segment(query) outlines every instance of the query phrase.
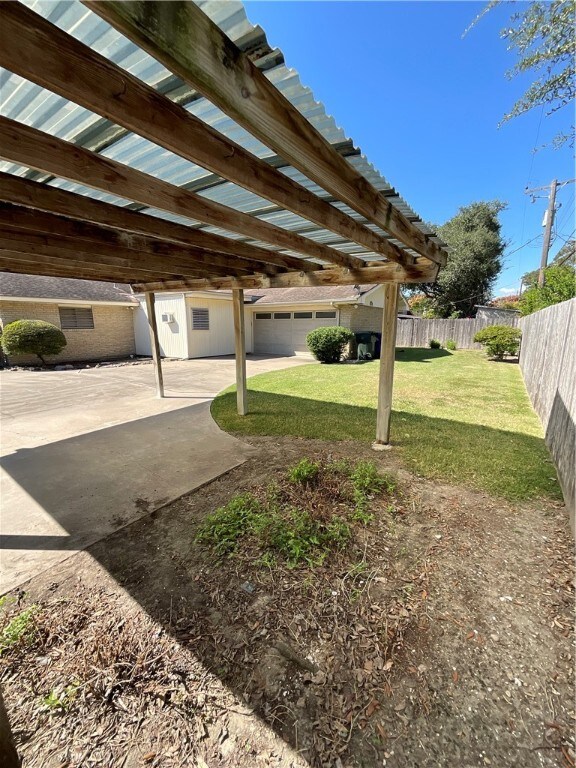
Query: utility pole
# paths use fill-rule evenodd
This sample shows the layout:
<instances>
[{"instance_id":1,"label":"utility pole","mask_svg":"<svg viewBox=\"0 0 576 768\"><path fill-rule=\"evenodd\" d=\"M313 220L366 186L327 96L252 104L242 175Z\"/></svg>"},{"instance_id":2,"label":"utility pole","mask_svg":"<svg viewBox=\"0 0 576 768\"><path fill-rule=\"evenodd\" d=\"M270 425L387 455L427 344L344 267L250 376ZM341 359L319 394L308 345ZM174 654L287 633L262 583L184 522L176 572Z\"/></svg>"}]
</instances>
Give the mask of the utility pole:
<instances>
[{"instance_id":1,"label":"utility pole","mask_svg":"<svg viewBox=\"0 0 576 768\"><path fill-rule=\"evenodd\" d=\"M547 264L551 238L553 222L555 215L555 205L557 185L558 184L556 179L551 182L550 189L549 202L546 214L545 223L545 230L542 251L541 260L538 277L538 286L541 287L544 285L545 275L545 271Z\"/></svg>"},{"instance_id":2,"label":"utility pole","mask_svg":"<svg viewBox=\"0 0 576 768\"><path fill-rule=\"evenodd\" d=\"M558 188L562 187L568 184L576 182L576 178L560 182L553 180L549 186L539 187L531 189L526 188L525 193L531 195L533 203L537 198L542 196L533 194L542 190L549 189L548 204L544 222L545 228L542 251L541 260L538 277L538 287L543 286L545 281L545 270L547 266L548 256L550 248L552 231L556 210L556 195Z\"/></svg>"}]
</instances>

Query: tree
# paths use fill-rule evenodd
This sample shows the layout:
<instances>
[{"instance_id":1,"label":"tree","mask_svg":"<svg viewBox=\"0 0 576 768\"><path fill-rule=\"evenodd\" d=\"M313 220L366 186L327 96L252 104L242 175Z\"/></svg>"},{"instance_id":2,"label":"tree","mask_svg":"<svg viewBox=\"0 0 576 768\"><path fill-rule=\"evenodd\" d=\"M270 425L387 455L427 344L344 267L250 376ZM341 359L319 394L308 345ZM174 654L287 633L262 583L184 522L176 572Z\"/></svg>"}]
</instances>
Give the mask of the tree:
<instances>
[{"instance_id":1,"label":"tree","mask_svg":"<svg viewBox=\"0 0 576 768\"><path fill-rule=\"evenodd\" d=\"M569 263L561 265L552 265L545 269L544 275L545 279L544 285L539 286L535 280L520 298L520 310L522 315L530 314L544 308L576 297L576 269Z\"/></svg>"},{"instance_id":2,"label":"tree","mask_svg":"<svg viewBox=\"0 0 576 768\"><path fill-rule=\"evenodd\" d=\"M572 239L564 244L550 263L548 267L557 266L562 266L567 265L572 267L576 266L576 240ZM537 269L527 273L522 276L522 285L528 288L538 283L539 270Z\"/></svg>"},{"instance_id":3,"label":"tree","mask_svg":"<svg viewBox=\"0 0 576 768\"><path fill-rule=\"evenodd\" d=\"M477 202L461 208L455 216L442 226L435 228L440 236L450 247L447 265L441 269L436 283L411 286L408 290L417 293L422 293L431 300L432 315L443 318L475 316L475 305L488 304L495 280L502 268L502 257L505 245L501 235L501 227L498 216L505 206L496 200L492 202Z\"/></svg>"},{"instance_id":4,"label":"tree","mask_svg":"<svg viewBox=\"0 0 576 768\"><path fill-rule=\"evenodd\" d=\"M504 117L501 124L536 107L547 107L549 115L573 103L576 93L576 68L575 64L576 40L574 33L576 14L573 0L552 0L552 2L532 2L523 10L512 15L510 26L502 30L500 36L508 42L508 50L516 50L518 57L515 66L506 73L508 78L529 72L539 73L538 77ZM569 140L572 147L574 143L574 125L568 134L560 132L554 139L554 146L560 146ZM469 30L492 8L500 4L502 0L491 0L472 24Z\"/></svg>"},{"instance_id":5,"label":"tree","mask_svg":"<svg viewBox=\"0 0 576 768\"><path fill-rule=\"evenodd\" d=\"M45 365L44 355L57 355L67 344L66 338L60 329L48 322L36 320L19 320L8 324L4 327L1 340L2 348L7 355L35 354Z\"/></svg>"}]
</instances>

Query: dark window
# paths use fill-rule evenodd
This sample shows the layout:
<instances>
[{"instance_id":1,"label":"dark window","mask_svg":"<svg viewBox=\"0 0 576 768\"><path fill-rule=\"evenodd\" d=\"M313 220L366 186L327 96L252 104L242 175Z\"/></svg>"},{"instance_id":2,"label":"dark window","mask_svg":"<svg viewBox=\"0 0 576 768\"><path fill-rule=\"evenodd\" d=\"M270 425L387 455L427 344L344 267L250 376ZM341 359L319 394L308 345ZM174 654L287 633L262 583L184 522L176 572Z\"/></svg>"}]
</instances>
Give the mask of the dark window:
<instances>
[{"instance_id":1,"label":"dark window","mask_svg":"<svg viewBox=\"0 0 576 768\"><path fill-rule=\"evenodd\" d=\"M274 319L278 319L283 320L292 318L291 317L291 313L289 312L277 312L275 313L274 314Z\"/></svg>"},{"instance_id":2,"label":"dark window","mask_svg":"<svg viewBox=\"0 0 576 768\"><path fill-rule=\"evenodd\" d=\"M271 313L256 313L255 317L257 318L255 319L271 319L272 317Z\"/></svg>"},{"instance_id":3,"label":"dark window","mask_svg":"<svg viewBox=\"0 0 576 768\"><path fill-rule=\"evenodd\" d=\"M191 308L192 318L192 330L209 330L209 310L206 308Z\"/></svg>"},{"instance_id":4,"label":"dark window","mask_svg":"<svg viewBox=\"0 0 576 768\"><path fill-rule=\"evenodd\" d=\"M94 327L92 308L66 307L59 307L59 312L61 329L65 330L74 329L93 329Z\"/></svg>"},{"instance_id":5,"label":"dark window","mask_svg":"<svg viewBox=\"0 0 576 768\"><path fill-rule=\"evenodd\" d=\"M294 312L294 319L310 319L314 316L312 312Z\"/></svg>"},{"instance_id":6,"label":"dark window","mask_svg":"<svg viewBox=\"0 0 576 768\"><path fill-rule=\"evenodd\" d=\"M327 318L335 319L336 317L336 312L334 311L320 311L316 312L316 318L321 319L329 319Z\"/></svg>"}]
</instances>

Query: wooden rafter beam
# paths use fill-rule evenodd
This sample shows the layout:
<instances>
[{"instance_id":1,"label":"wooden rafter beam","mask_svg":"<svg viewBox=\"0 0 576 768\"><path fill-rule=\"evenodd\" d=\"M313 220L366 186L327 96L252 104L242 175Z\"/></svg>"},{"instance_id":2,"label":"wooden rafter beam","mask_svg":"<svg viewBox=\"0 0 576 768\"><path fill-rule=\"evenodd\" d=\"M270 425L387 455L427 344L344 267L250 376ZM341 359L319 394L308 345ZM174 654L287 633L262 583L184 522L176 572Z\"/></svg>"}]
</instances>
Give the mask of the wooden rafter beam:
<instances>
[{"instance_id":1,"label":"wooden rafter beam","mask_svg":"<svg viewBox=\"0 0 576 768\"><path fill-rule=\"evenodd\" d=\"M84 4L200 92L267 146L277 152L308 177L350 207L416 252L441 265L445 264L446 256L442 249L419 230L334 149L300 112L292 105L251 61L195 3L178 0L171 2L119 2L112 0L104 2L89 0Z\"/></svg>"},{"instance_id":2,"label":"wooden rafter beam","mask_svg":"<svg viewBox=\"0 0 576 768\"><path fill-rule=\"evenodd\" d=\"M411 259L399 249L352 218L307 190L222 135L181 107L46 20L20 3L3 2L0 32L0 63L21 76L111 120L190 161L210 170L319 224L351 239L360 241L395 261L405 263ZM324 257L331 263L350 268L359 268L363 264L359 258L329 248Z\"/></svg>"},{"instance_id":3,"label":"wooden rafter beam","mask_svg":"<svg viewBox=\"0 0 576 768\"><path fill-rule=\"evenodd\" d=\"M0 172L0 201L13 203L25 207L121 230L150 236L171 242L178 243L254 261L289 269L308 266L303 262L238 240L234 240L157 217L133 211L129 209L9 174Z\"/></svg>"},{"instance_id":4,"label":"wooden rafter beam","mask_svg":"<svg viewBox=\"0 0 576 768\"><path fill-rule=\"evenodd\" d=\"M419 258L414 265L406 267L392 263L385 263L380 266L367 267L353 271L337 268L331 268L311 273L293 272L279 274L275 276L252 275L235 278L221 278L173 281L165 280L148 283L136 283L132 286L138 291L189 290L219 290L264 288L308 287L332 285L345 285L379 283L418 283L435 281L439 267L427 259Z\"/></svg>"},{"instance_id":5,"label":"wooden rafter beam","mask_svg":"<svg viewBox=\"0 0 576 768\"><path fill-rule=\"evenodd\" d=\"M120 266L116 263L110 264L92 264L85 254L73 254L54 248L45 247L31 251L11 250L2 246L8 244L3 242L0 246L0 271L48 276L130 283L136 280L149 281L152 273L132 267L128 268ZM183 279L176 274L171 279L176 280ZM164 279L170 279L167 274Z\"/></svg>"},{"instance_id":6,"label":"wooden rafter beam","mask_svg":"<svg viewBox=\"0 0 576 768\"><path fill-rule=\"evenodd\" d=\"M187 270L226 275L236 272L261 272L272 275L278 272L277 267L259 262L204 250L193 246L169 242L148 236L97 225L31 209L0 203L0 234L4 235L9 232L25 240L35 236L55 246L65 242L67 247L76 247L80 250L90 248L92 253L124 254L149 265L151 269L163 270L167 265L181 273Z\"/></svg>"},{"instance_id":7,"label":"wooden rafter beam","mask_svg":"<svg viewBox=\"0 0 576 768\"><path fill-rule=\"evenodd\" d=\"M152 207L219 227L299 253L312 258L330 261L335 251L322 244L233 209L72 144L5 117L0 117L0 158L12 162L47 172L59 177ZM279 254L277 263L292 269L313 270L321 266L289 255ZM267 263L275 263L273 254L267 258Z\"/></svg>"},{"instance_id":8,"label":"wooden rafter beam","mask_svg":"<svg viewBox=\"0 0 576 768\"><path fill-rule=\"evenodd\" d=\"M106 252L99 246L95 246L87 241L80 242L29 232L14 232L4 228L0 232L0 249L25 254L28 261L34 261L34 257L38 255L38 264L50 264L53 259L76 264L96 272L107 271L111 268L122 270L124 281L133 282L135 273L145 276L150 280L156 276L160 279L165 279L162 275L172 275L182 279L192 275L206 279L214 277L215 272L200 268L185 267L168 259L159 263L146 257L139 257L134 252L116 248L113 253ZM223 270L215 273L227 277L230 273ZM237 277L246 273L236 272Z\"/></svg>"}]
</instances>

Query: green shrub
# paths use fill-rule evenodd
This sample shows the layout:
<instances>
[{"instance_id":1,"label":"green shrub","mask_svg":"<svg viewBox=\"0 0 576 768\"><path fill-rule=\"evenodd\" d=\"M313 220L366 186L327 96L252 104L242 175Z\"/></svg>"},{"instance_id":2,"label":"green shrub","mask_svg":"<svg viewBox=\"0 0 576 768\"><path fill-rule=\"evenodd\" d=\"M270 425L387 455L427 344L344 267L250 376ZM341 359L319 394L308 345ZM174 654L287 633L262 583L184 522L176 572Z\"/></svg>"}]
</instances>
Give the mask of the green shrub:
<instances>
[{"instance_id":1,"label":"green shrub","mask_svg":"<svg viewBox=\"0 0 576 768\"><path fill-rule=\"evenodd\" d=\"M19 320L8 324L4 327L1 342L4 352L8 355L34 354L45 364L44 356L59 354L66 345L67 341L62 331L55 326L47 322L38 320Z\"/></svg>"},{"instance_id":2,"label":"green shrub","mask_svg":"<svg viewBox=\"0 0 576 768\"><path fill-rule=\"evenodd\" d=\"M491 357L499 360L503 359L506 354L514 356L518 354L521 336L520 329L508 326L498 325L489 326L477 332L474 337L474 341L479 343L485 346L487 354Z\"/></svg>"},{"instance_id":3,"label":"green shrub","mask_svg":"<svg viewBox=\"0 0 576 768\"><path fill-rule=\"evenodd\" d=\"M340 361L346 345L354 338L354 334L349 329L339 326L333 326L318 328L310 332L305 339L308 347L316 359L323 363L336 363Z\"/></svg>"},{"instance_id":4,"label":"green shrub","mask_svg":"<svg viewBox=\"0 0 576 768\"><path fill-rule=\"evenodd\" d=\"M458 348L455 341L451 339L449 339L448 341L447 339L445 346L447 350L454 351Z\"/></svg>"},{"instance_id":5,"label":"green shrub","mask_svg":"<svg viewBox=\"0 0 576 768\"><path fill-rule=\"evenodd\" d=\"M442 347L441 342L435 339L430 339L429 343L429 347L432 349L439 349Z\"/></svg>"},{"instance_id":6,"label":"green shrub","mask_svg":"<svg viewBox=\"0 0 576 768\"><path fill-rule=\"evenodd\" d=\"M308 485L313 483L317 479L320 469L319 463L311 461L305 457L293 467L288 470L288 478L292 483L304 485Z\"/></svg>"}]
</instances>

